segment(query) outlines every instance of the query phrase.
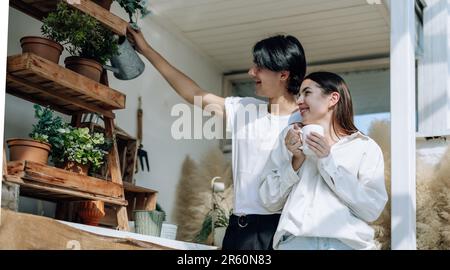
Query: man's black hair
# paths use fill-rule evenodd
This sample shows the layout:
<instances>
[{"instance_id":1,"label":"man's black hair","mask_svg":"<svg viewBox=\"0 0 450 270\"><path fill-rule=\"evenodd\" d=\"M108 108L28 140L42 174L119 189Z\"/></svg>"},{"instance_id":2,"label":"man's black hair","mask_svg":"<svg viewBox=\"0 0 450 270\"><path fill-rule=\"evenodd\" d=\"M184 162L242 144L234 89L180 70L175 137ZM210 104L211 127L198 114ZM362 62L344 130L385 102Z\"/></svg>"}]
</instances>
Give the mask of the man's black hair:
<instances>
[{"instance_id":1,"label":"man's black hair","mask_svg":"<svg viewBox=\"0 0 450 270\"><path fill-rule=\"evenodd\" d=\"M265 68L274 72L289 71L290 75L288 81L288 91L293 94L297 94L306 72L306 59L303 47L296 37L288 35L277 35L260 41L253 47L253 61L258 67Z\"/></svg>"}]
</instances>

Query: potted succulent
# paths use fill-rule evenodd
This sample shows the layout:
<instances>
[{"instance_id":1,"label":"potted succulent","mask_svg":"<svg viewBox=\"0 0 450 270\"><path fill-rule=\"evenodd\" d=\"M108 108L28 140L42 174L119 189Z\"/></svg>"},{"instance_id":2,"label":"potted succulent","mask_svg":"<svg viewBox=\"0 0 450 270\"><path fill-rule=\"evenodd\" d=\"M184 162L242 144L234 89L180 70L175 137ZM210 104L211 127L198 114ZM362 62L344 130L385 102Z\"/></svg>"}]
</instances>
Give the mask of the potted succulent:
<instances>
[{"instance_id":1,"label":"potted succulent","mask_svg":"<svg viewBox=\"0 0 450 270\"><path fill-rule=\"evenodd\" d=\"M88 128L79 128L68 127L58 130L62 137L63 143L58 152L58 156L54 155L55 162L57 166L61 166L67 170L85 175L87 175L90 168L95 171L100 168L104 161L105 156L108 152L107 151L110 146L102 133L90 133Z\"/></svg>"},{"instance_id":2,"label":"potted succulent","mask_svg":"<svg viewBox=\"0 0 450 270\"><path fill-rule=\"evenodd\" d=\"M113 33L101 25L97 20L86 14L77 10L69 8L64 2L59 2L55 11L50 13L44 20L44 23L46 31L57 34L65 38L65 46L71 56L65 59L65 66L74 71L99 82L103 69L103 65L114 55L118 53L118 48L117 39Z\"/></svg>"},{"instance_id":3,"label":"potted succulent","mask_svg":"<svg viewBox=\"0 0 450 270\"><path fill-rule=\"evenodd\" d=\"M137 22L140 14L141 19L142 18L143 18L151 12L147 9L147 0L115 0L126 12L128 14L130 23L133 28L138 29L139 29Z\"/></svg>"},{"instance_id":4,"label":"potted succulent","mask_svg":"<svg viewBox=\"0 0 450 270\"><path fill-rule=\"evenodd\" d=\"M39 120L33 127L32 131L29 135L31 139L17 139L17 138L6 140L10 150L10 161L21 160L27 160L45 164L47 164L49 154L53 144L58 144L59 137L57 130L66 127L67 125L60 116L53 116L53 111L48 108L44 108L38 105L34 105L35 111L35 117Z\"/></svg>"}]
</instances>

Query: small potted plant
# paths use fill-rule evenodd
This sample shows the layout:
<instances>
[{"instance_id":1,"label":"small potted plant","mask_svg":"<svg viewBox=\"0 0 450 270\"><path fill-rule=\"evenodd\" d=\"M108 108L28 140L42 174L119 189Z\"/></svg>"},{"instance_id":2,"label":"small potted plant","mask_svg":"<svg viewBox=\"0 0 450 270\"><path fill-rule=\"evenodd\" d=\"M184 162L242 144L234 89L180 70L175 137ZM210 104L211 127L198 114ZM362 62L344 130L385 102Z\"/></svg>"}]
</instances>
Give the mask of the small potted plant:
<instances>
[{"instance_id":1,"label":"small potted plant","mask_svg":"<svg viewBox=\"0 0 450 270\"><path fill-rule=\"evenodd\" d=\"M143 18L151 12L147 9L147 0L115 0L126 12L128 14L130 23L133 28L138 29L139 29L137 22L140 14L141 19L142 18Z\"/></svg>"},{"instance_id":2,"label":"small potted plant","mask_svg":"<svg viewBox=\"0 0 450 270\"><path fill-rule=\"evenodd\" d=\"M214 245L221 247L224 235L229 222L229 217L233 211L231 209L228 214L223 208L217 207L215 211L211 210L206 215L201 228L194 240L195 242L200 243L207 243L211 233L213 238L211 241Z\"/></svg>"},{"instance_id":3,"label":"small potted plant","mask_svg":"<svg viewBox=\"0 0 450 270\"><path fill-rule=\"evenodd\" d=\"M94 226L98 226L99 222L105 215L104 201L81 201L77 202L76 206L77 210L77 213L81 220L81 222L87 225Z\"/></svg>"},{"instance_id":4,"label":"small potted plant","mask_svg":"<svg viewBox=\"0 0 450 270\"><path fill-rule=\"evenodd\" d=\"M102 133L90 133L88 128L80 128L66 127L57 131L62 135L63 144L59 152L59 156L55 157L57 166L62 166L64 169L84 175L87 175L90 168L95 171L95 170L99 169L104 162L104 158L107 153L109 146Z\"/></svg>"},{"instance_id":5,"label":"small potted plant","mask_svg":"<svg viewBox=\"0 0 450 270\"><path fill-rule=\"evenodd\" d=\"M10 150L10 161L21 160L25 160L32 161L44 164L47 164L49 155L53 144L57 144L60 138L57 130L66 127L67 125L60 116L53 116L53 111L48 108L44 108L38 105L34 105L35 113L35 117L38 121L33 127L32 131L29 135L31 139L17 139L17 138L6 140Z\"/></svg>"},{"instance_id":6,"label":"small potted plant","mask_svg":"<svg viewBox=\"0 0 450 270\"><path fill-rule=\"evenodd\" d=\"M103 69L103 65L114 55L118 54L118 48L117 39L113 33L101 25L97 20L86 14L77 10L69 8L64 2L59 2L56 10L48 15L44 20L44 24L48 32L58 33L61 37L65 37L65 47L71 56L65 59L65 67L92 79L99 83Z\"/></svg>"},{"instance_id":7,"label":"small potted plant","mask_svg":"<svg viewBox=\"0 0 450 270\"><path fill-rule=\"evenodd\" d=\"M34 36L26 36L20 39L20 43L22 48L22 53L30 52L42 57L53 62L58 64L60 56L64 48L61 44L65 42L68 37L66 32L57 31L57 29L48 25L46 17L42 26L41 27L41 31L44 37Z\"/></svg>"}]
</instances>

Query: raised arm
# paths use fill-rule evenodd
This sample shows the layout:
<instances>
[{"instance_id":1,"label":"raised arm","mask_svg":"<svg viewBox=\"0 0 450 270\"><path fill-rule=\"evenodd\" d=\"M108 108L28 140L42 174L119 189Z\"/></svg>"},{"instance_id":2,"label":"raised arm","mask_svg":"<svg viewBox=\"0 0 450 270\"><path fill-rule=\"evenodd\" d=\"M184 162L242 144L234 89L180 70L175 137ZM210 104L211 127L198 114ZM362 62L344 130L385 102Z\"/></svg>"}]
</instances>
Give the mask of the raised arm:
<instances>
[{"instance_id":1,"label":"raised arm","mask_svg":"<svg viewBox=\"0 0 450 270\"><path fill-rule=\"evenodd\" d=\"M148 44L141 31L137 31L128 26L127 35L131 43L135 45L136 50L147 58L166 80L177 93L189 103L194 104L194 97L198 96L202 97L202 107L204 110L206 106L210 105L215 107L209 109L214 110L219 115L223 117L225 114L225 99L221 97L208 92L199 87L197 83L173 66Z\"/></svg>"}]
</instances>

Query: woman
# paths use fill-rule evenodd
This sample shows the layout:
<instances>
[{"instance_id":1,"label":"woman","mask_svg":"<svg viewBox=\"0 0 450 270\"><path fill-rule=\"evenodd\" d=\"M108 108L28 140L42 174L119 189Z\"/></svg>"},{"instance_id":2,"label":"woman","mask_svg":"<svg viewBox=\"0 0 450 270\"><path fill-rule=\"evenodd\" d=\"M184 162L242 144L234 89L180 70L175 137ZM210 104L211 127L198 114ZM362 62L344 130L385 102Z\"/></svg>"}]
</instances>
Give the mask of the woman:
<instances>
[{"instance_id":1,"label":"woman","mask_svg":"<svg viewBox=\"0 0 450 270\"><path fill-rule=\"evenodd\" d=\"M295 124L293 128L289 127L282 133L277 147L272 153L260 187L260 198L267 209L274 211L282 209L282 214L274 238L273 244L275 249L375 249L374 230L367 224L378 219L388 199L384 179L384 162L380 147L370 138L358 131L353 122L353 111L351 97L347 86L343 79L335 74L327 72L316 72L307 76L301 86L297 101L304 125L317 124L324 128L324 136L314 132L307 136L306 141L301 140L300 125ZM306 157L300 148L303 144L307 144L314 154Z\"/></svg>"},{"instance_id":2,"label":"woman","mask_svg":"<svg viewBox=\"0 0 450 270\"><path fill-rule=\"evenodd\" d=\"M300 117L296 105L295 96L298 92L306 71L306 63L304 51L300 42L293 36L278 35L264 39L256 43L253 49L253 64L248 73L255 82L256 95L267 98L268 102L248 97L220 97L204 90L190 78L173 66L148 44L141 32L133 30L129 26L128 35L138 51L147 58L168 82L176 92L189 103L194 104L194 97L202 97L202 108L206 109L212 105L217 108L216 115L222 116L226 121L227 129L232 135L232 164L234 187L234 201L233 214L230 219L223 243L223 250L264 250L271 249L273 237L279 221L280 211L270 211L262 205L258 195L259 180L265 164L281 131L291 123L299 121Z\"/></svg>"}]
</instances>

